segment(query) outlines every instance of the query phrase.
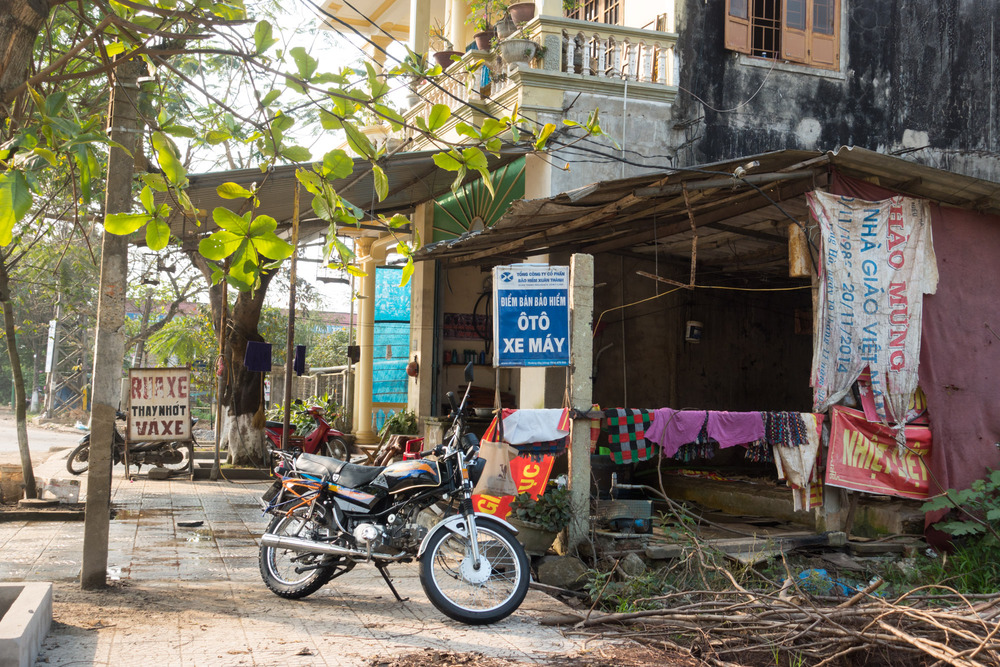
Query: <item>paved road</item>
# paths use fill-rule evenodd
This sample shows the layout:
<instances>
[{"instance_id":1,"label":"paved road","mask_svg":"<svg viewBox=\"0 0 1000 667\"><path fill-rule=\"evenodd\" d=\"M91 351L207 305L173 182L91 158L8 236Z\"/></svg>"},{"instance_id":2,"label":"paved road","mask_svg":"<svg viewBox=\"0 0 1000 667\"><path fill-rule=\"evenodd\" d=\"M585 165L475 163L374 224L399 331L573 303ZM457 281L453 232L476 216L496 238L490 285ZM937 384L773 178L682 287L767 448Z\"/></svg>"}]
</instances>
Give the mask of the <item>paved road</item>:
<instances>
[{"instance_id":1,"label":"paved road","mask_svg":"<svg viewBox=\"0 0 1000 667\"><path fill-rule=\"evenodd\" d=\"M86 432L72 430L52 430L35 426L28 424L28 444L33 458L45 458L54 449L61 449L76 446ZM19 462L16 424L12 417L4 415L0 417L0 462Z\"/></svg>"}]
</instances>

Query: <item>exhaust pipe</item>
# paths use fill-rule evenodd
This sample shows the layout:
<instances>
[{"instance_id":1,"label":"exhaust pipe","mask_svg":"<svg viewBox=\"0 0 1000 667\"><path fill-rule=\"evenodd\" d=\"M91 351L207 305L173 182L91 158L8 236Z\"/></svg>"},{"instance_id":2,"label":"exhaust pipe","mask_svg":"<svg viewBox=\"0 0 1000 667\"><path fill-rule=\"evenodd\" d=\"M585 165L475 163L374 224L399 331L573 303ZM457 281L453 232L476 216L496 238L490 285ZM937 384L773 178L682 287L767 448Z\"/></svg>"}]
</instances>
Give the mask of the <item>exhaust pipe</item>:
<instances>
[{"instance_id":1,"label":"exhaust pipe","mask_svg":"<svg viewBox=\"0 0 1000 667\"><path fill-rule=\"evenodd\" d=\"M279 536L272 534L266 533L261 536L261 546L294 551L330 555L358 557L369 559L368 552L335 545L330 543L314 541L295 537ZM371 553L370 557L382 560L398 561L409 557L406 553L395 555L376 553Z\"/></svg>"}]
</instances>

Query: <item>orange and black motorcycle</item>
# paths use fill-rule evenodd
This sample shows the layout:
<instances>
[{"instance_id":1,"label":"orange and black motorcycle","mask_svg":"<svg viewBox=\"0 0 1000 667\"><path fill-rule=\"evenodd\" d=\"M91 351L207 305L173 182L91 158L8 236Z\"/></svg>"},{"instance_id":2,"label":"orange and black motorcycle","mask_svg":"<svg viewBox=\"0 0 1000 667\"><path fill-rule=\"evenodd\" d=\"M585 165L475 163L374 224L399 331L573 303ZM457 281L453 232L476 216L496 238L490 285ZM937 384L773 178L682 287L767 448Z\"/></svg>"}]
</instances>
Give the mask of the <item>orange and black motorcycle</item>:
<instances>
[{"instance_id":1,"label":"orange and black motorcycle","mask_svg":"<svg viewBox=\"0 0 1000 667\"><path fill-rule=\"evenodd\" d=\"M472 490L486 463L479 456L478 437L466 431L467 388L460 405L449 392L454 420L444 443L413 458L382 467L359 465L318 455L282 453L275 473L278 478L262 498L266 513L274 515L261 539L259 562L264 583L277 595L291 599L307 597L334 578L350 572L358 563L373 563L397 599L401 599L386 571L389 564L418 561L420 582L431 603L444 614L466 624L488 624L504 618L517 609L526 595L530 579L529 562L512 526L498 517L473 510ZM458 509L427 529L428 521L418 520L420 512L445 501ZM465 370L467 384L472 385L472 363Z\"/></svg>"}]
</instances>

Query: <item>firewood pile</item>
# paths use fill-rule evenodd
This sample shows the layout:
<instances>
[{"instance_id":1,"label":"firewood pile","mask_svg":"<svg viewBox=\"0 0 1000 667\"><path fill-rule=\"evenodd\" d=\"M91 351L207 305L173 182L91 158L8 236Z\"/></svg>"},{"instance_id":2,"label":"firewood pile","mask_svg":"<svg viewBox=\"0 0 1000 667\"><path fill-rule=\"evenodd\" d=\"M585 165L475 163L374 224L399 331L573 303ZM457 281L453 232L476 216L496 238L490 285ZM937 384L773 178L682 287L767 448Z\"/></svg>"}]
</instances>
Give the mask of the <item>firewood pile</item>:
<instances>
[{"instance_id":1,"label":"firewood pile","mask_svg":"<svg viewBox=\"0 0 1000 667\"><path fill-rule=\"evenodd\" d=\"M871 594L881 581L835 605L835 598L811 596L799 590L790 578L776 595L748 591L735 582L730 591L687 591L635 602L663 604L661 608L613 614L588 613L564 620L570 632L607 638L629 638L643 644L676 650L700 659L716 667L756 664L762 657L776 662L780 655L791 664L812 665L948 665L966 667L1000 665L1000 596L965 596L938 586L919 589L889 601Z\"/></svg>"}]
</instances>

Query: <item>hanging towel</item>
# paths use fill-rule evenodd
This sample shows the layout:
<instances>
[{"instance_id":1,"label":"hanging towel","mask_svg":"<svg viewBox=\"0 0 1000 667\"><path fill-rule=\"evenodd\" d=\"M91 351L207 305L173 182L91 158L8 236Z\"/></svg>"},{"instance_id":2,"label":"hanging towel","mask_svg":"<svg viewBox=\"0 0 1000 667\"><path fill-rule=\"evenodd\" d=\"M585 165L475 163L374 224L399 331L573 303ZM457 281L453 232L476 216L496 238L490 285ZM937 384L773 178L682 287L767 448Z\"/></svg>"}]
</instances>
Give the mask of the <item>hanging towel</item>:
<instances>
[{"instance_id":1,"label":"hanging towel","mask_svg":"<svg viewBox=\"0 0 1000 667\"><path fill-rule=\"evenodd\" d=\"M503 417L504 440L511 445L552 441L563 439L570 433L570 422L567 409L523 409L515 411Z\"/></svg>"},{"instance_id":2,"label":"hanging towel","mask_svg":"<svg viewBox=\"0 0 1000 667\"><path fill-rule=\"evenodd\" d=\"M259 341L248 341L244 358L244 365L247 370L258 372L270 372L272 368L272 359L271 344Z\"/></svg>"},{"instance_id":3,"label":"hanging towel","mask_svg":"<svg viewBox=\"0 0 1000 667\"><path fill-rule=\"evenodd\" d=\"M305 365L306 345L296 345L294 350L293 369L297 376L301 376L305 371Z\"/></svg>"},{"instance_id":4,"label":"hanging towel","mask_svg":"<svg viewBox=\"0 0 1000 667\"><path fill-rule=\"evenodd\" d=\"M696 440L704 424L706 416L706 411L679 411L668 408L661 408L652 412L653 420L646 434L647 439L659 445L663 450L663 456L669 458L674 456L682 446Z\"/></svg>"},{"instance_id":5,"label":"hanging towel","mask_svg":"<svg viewBox=\"0 0 1000 667\"><path fill-rule=\"evenodd\" d=\"M709 436L717 441L722 449L737 445L743 445L763 438L765 434L764 423L760 412L741 412L709 411L707 430Z\"/></svg>"},{"instance_id":6,"label":"hanging towel","mask_svg":"<svg viewBox=\"0 0 1000 667\"><path fill-rule=\"evenodd\" d=\"M619 408L605 411L605 422L608 433L610 456L616 463L623 464L647 460L652 456L652 448L646 441L645 434L650 425L652 419L650 411L638 409L627 409Z\"/></svg>"},{"instance_id":7,"label":"hanging towel","mask_svg":"<svg viewBox=\"0 0 1000 667\"><path fill-rule=\"evenodd\" d=\"M798 414L804 430L804 442L794 445L773 444L774 456L779 479L784 479L793 491L793 510L798 511L808 510L812 508L810 487L813 480L817 478L817 459L820 445L819 424L816 416L810 413Z\"/></svg>"}]
</instances>

